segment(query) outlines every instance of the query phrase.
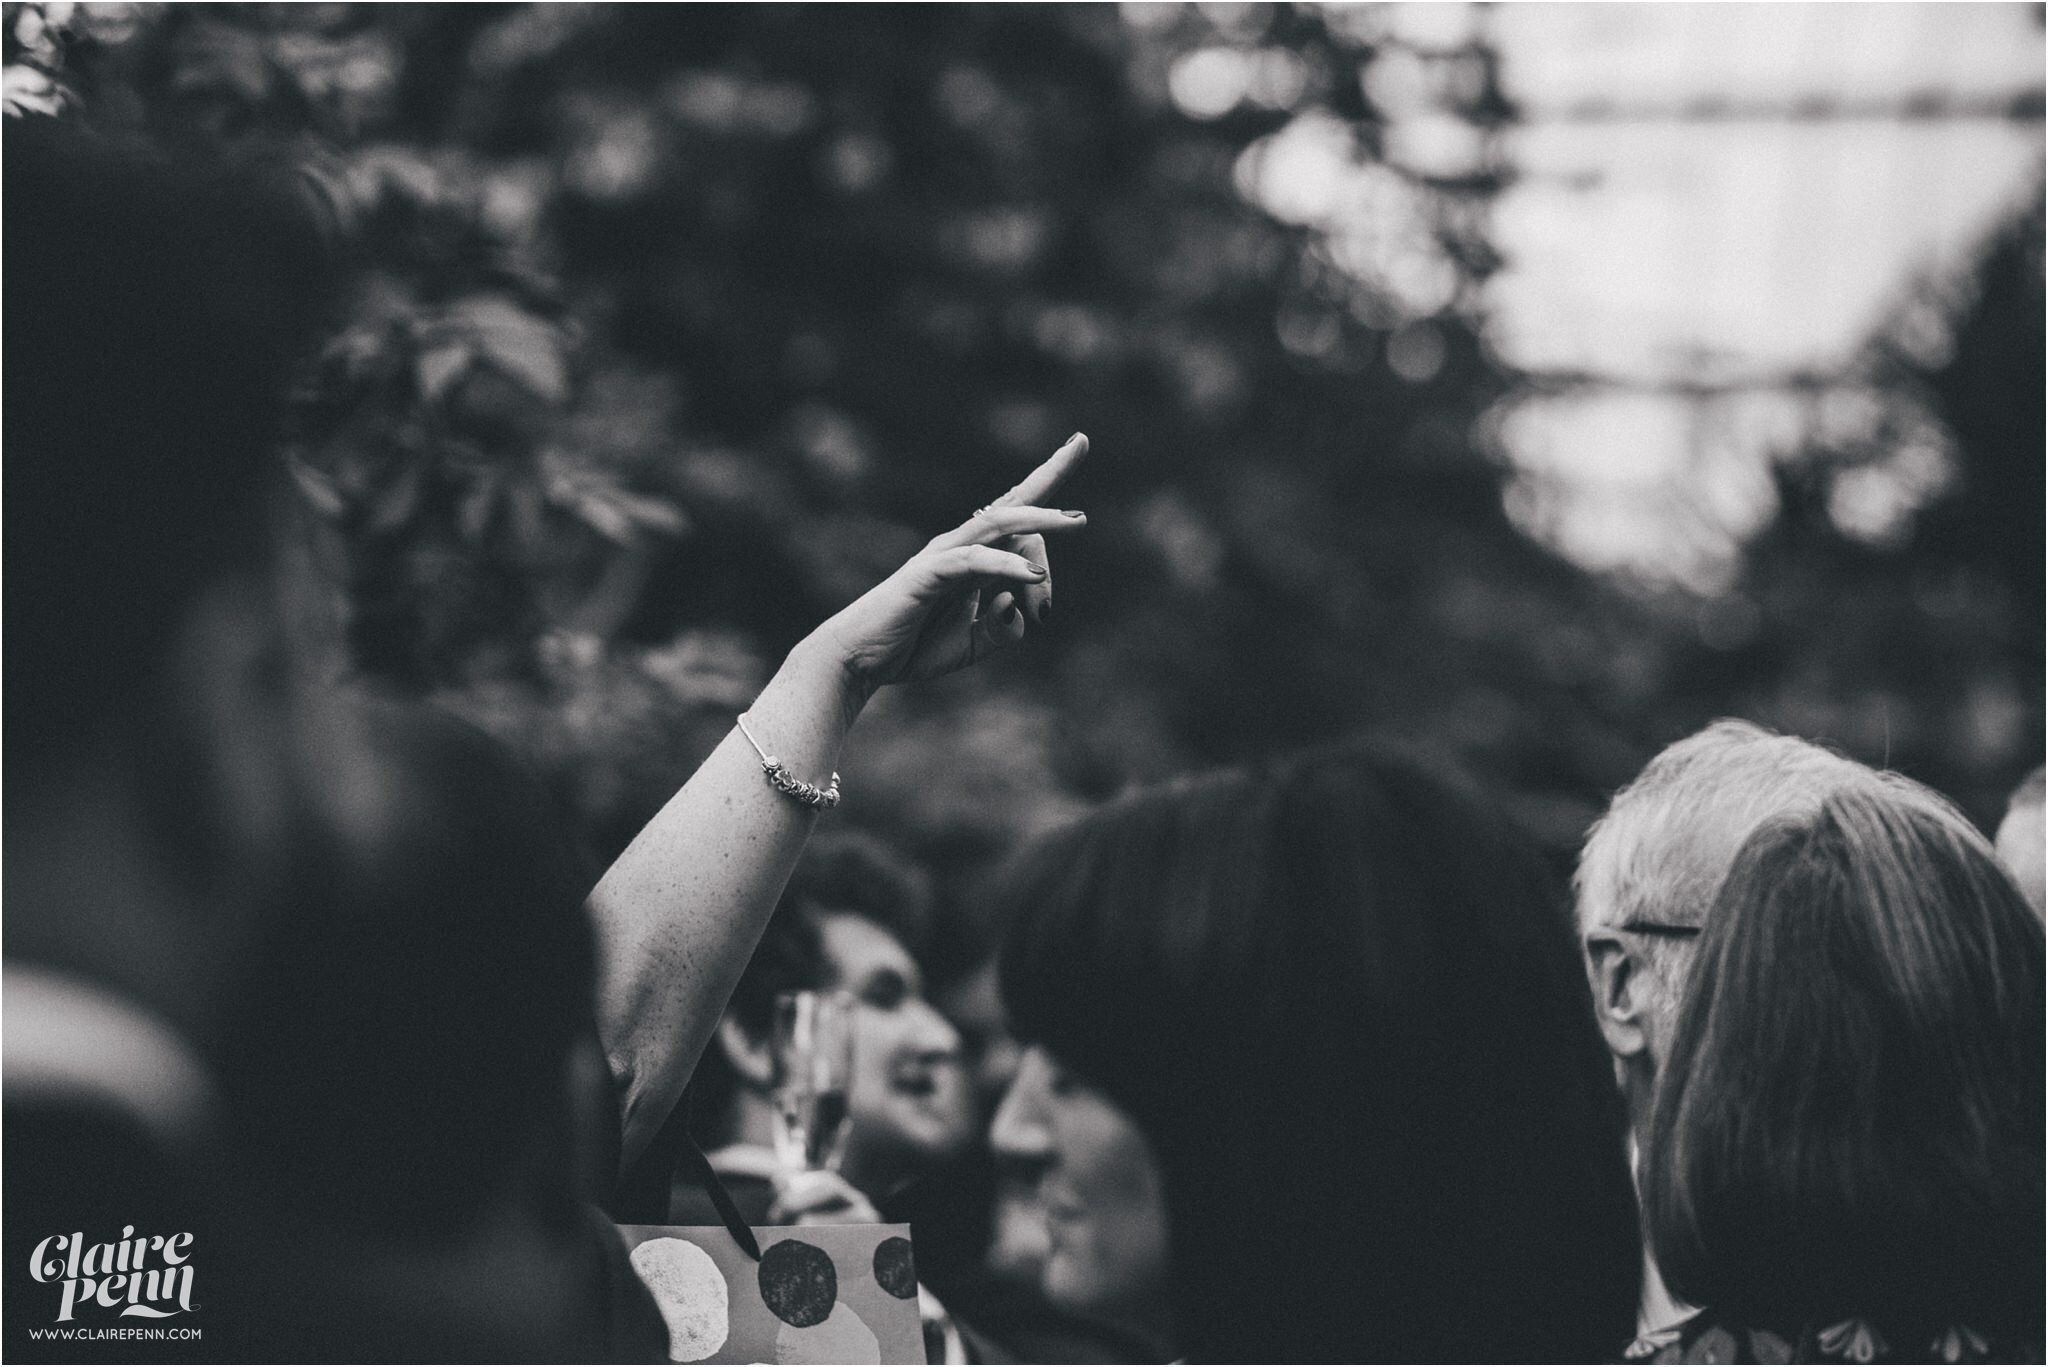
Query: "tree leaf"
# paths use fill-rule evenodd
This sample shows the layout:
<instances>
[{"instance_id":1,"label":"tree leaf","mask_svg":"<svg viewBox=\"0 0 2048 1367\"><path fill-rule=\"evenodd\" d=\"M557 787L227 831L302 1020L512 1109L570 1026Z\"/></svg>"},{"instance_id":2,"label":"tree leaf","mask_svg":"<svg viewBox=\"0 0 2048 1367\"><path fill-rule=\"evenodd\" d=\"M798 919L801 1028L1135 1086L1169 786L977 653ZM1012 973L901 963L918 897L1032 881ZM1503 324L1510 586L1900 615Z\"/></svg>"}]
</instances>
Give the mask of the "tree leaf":
<instances>
[{"instance_id":1,"label":"tree leaf","mask_svg":"<svg viewBox=\"0 0 2048 1367\"><path fill-rule=\"evenodd\" d=\"M286 466L294 482L315 512L330 520L339 521L348 511L348 502L332 482L324 475L310 466L295 453L287 457Z\"/></svg>"},{"instance_id":2,"label":"tree leaf","mask_svg":"<svg viewBox=\"0 0 2048 1367\"><path fill-rule=\"evenodd\" d=\"M482 360L494 366L539 398L556 405L567 401L570 387L564 336L558 328L502 296L481 296L462 301L450 309L450 319L468 330Z\"/></svg>"},{"instance_id":3,"label":"tree leaf","mask_svg":"<svg viewBox=\"0 0 2048 1367\"><path fill-rule=\"evenodd\" d=\"M431 402L439 402L468 368L474 355L470 346L463 342L433 347L421 354L416 363L416 380L422 397Z\"/></svg>"},{"instance_id":4,"label":"tree leaf","mask_svg":"<svg viewBox=\"0 0 2048 1367\"><path fill-rule=\"evenodd\" d=\"M457 509L458 526L464 537L473 543L482 544L496 519L502 500L504 481L496 472L487 470L480 473L458 500Z\"/></svg>"},{"instance_id":5,"label":"tree leaf","mask_svg":"<svg viewBox=\"0 0 2048 1367\"><path fill-rule=\"evenodd\" d=\"M372 532L385 533L395 531L411 520L420 508L426 479L426 465L422 462L410 462L401 466L390 480L373 498L368 527Z\"/></svg>"}]
</instances>

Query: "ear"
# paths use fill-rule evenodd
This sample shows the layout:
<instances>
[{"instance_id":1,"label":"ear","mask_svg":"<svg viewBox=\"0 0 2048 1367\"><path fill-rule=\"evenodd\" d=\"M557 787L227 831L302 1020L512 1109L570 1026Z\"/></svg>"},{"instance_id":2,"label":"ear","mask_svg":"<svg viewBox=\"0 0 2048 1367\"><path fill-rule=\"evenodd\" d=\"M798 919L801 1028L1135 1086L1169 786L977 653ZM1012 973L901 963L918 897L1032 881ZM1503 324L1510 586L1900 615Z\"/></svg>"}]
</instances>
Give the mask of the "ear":
<instances>
[{"instance_id":1,"label":"ear","mask_svg":"<svg viewBox=\"0 0 2048 1367\"><path fill-rule=\"evenodd\" d=\"M729 1013L720 1019L716 1034L717 1043L743 1084L753 1090L768 1090L774 1083L774 1066L772 1053L766 1040L755 1040L733 1015Z\"/></svg>"},{"instance_id":2,"label":"ear","mask_svg":"<svg viewBox=\"0 0 2048 1367\"><path fill-rule=\"evenodd\" d=\"M1623 1060L1641 1055L1649 1049L1648 1020L1650 989L1649 970L1623 937L1597 927L1585 933L1584 948L1597 1019L1612 1054Z\"/></svg>"}]
</instances>

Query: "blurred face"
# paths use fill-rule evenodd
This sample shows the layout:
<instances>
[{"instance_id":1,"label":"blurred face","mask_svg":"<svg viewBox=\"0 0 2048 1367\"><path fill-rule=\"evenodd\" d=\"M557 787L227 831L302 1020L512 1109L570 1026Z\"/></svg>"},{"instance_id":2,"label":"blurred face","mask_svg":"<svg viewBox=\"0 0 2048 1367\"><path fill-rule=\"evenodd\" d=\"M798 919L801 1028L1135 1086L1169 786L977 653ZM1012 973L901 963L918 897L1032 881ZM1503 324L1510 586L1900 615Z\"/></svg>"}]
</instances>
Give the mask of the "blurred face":
<instances>
[{"instance_id":1,"label":"blurred face","mask_svg":"<svg viewBox=\"0 0 2048 1367\"><path fill-rule=\"evenodd\" d=\"M879 1195L920 1168L959 1150L972 1138L975 1127L972 1099L957 1032L923 997L919 967L898 940L876 924L855 914L831 913L819 918L821 942L831 970L831 986L851 993L856 1001L852 1083L848 1100L851 1122L845 1157L846 1174L857 1186Z\"/></svg>"},{"instance_id":2,"label":"blurred face","mask_svg":"<svg viewBox=\"0 0 2048 1367\"><path fill-rule=\"evenodd\" d=\"M2011 807L1996 834L1996 852L2016 878L2030 903L2039 915L2048 904L2048 834L2044 834L2044 811L2041 805L2017 803Z\"/></svg>"},{"instance_id":3,"label":"blurred face","mask_svg":"<svg viewBox=\"0 0 2048 1367\"><path fill-rule=\"evenodd\" d=\"M1645 970L1652 982L1651 1008L1645 1022L1650 1057L1660 1074L1668 1057L1679 1011L1683 1002L1685 985L1694 960L1693 941L1681 940L1661 945L1646 964Z\"/></svg>"},{"instance_id":4,"label":"blurred face","mask_svg":"<svg viewBox=\"0 0 2048 1367\"><path fill-rule=\"evenodd\" d=\"M1047 1298L1057 1306L1117 1323L1163 1345L1171 1342L1168 1224L1163 1179L1149 1144L1132 1121L1108 1099L1064 1069L1040 1047L1027 1049L1010 1091L997 1114L991 1139L1000 1160L1016 1172L1034 1177L1049 1243L1042 1283Z\"/></svg>"},{"instance_id":5,"label":"blurred face","mask_svg":"<svg viewBox=\"0 0 2048 1367\"><path fill-rule=\"evenodd\" d=\"M985 1115L992 1114L1013 1081L1022 1052L1009 1033L1001 1001L995 960L991 959L975 972L959 982L941 999L945 1012L961 1034L964 1058Z\"/></svg>"}]
</instances>

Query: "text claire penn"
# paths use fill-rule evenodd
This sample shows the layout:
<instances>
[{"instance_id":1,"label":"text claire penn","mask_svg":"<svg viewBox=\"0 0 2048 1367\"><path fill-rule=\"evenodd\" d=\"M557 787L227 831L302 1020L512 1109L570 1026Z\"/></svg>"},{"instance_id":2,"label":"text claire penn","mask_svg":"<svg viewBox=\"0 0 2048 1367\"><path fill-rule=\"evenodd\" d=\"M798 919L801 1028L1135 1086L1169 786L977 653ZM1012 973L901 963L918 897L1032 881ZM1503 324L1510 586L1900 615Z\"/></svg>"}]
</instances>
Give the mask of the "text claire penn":
<instances>
[{"instance_id":1,"label":"text claire penn","mask_svg":"<svg viewBox=\"0 0 2048 1367\"><path fill-rule=\"evenodd\" d=\"M192 1309L193 1268L190 1264L192 1233L135 1237L134 1226L125 1226L118 1241L87 1245L82 1233L50 1235L39 1243L32 1254L31 1275L39 1283L60 1282L62 1298L57 1322L72 1320L76 1306L93 1301L107 1308L121 1305L120 1315L161 1319ZM176 1308L159 1308L175 1302ZM151 1266L153 1255L159 1265Z\"/></svg>"}]
</instances>

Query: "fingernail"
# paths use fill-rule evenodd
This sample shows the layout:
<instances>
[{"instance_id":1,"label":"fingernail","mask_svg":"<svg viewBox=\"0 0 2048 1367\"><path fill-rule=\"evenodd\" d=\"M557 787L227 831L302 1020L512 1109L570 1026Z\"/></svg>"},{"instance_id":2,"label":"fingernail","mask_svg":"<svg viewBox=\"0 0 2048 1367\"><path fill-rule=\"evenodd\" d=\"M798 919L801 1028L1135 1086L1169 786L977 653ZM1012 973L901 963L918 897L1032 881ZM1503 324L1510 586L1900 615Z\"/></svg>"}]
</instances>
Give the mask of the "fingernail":
<instances>
[{"instance_id":1,"label":"fingernail","mask_svg":"<svg viewBox=\"0 0 2048 1367\"><path fill-rule=\"evenodd\" d=\"M1034 563L1030 567L1030 571L1034 577L1043 578L1047 573L1046 567Z\"/></svg>"},{"instance_id":2,"label":"fingernail","mask_svg":"<svg viewBox=\"0 0 2048 1367\"><path fill-rule=\"evenodd\" d=\"M1084 433L1076 431L1066 441L1063 445L1070 445L1077 441L1084 440Z\"/></svg>"},{"instance_id":3,"label":"fingernail","mask_svg":"<svg viewBox=\"0 0 2048 1367\"><path fill-rule=\"evenodd\" d=\"M1020 616L1019 609L1013 604L1004 612L1004 621L1006 625L1016 622Z\"/></svg>"},{"instance_id":4,"label":"fingernail","mask_svg":"<svg viewBox=\"0 0 2048 1367\"><path fill-rule=\"evenodd\" d=\"M1037 613L1037 619L1043 625L1049 617L1050 609L1050 599L1048 598L1040 604Z\"/></svg>"},{"instance_id":5,"label":"fingernail","mask_svg":"<svg viewBox=\"0 0 2048 1367\"><path fill-rule=\"evenodd\" d=\"M1060 510L1063 516L1074 519L1085 519L1086 513L1080 510Z\"/></svg>"}]
</instances>

